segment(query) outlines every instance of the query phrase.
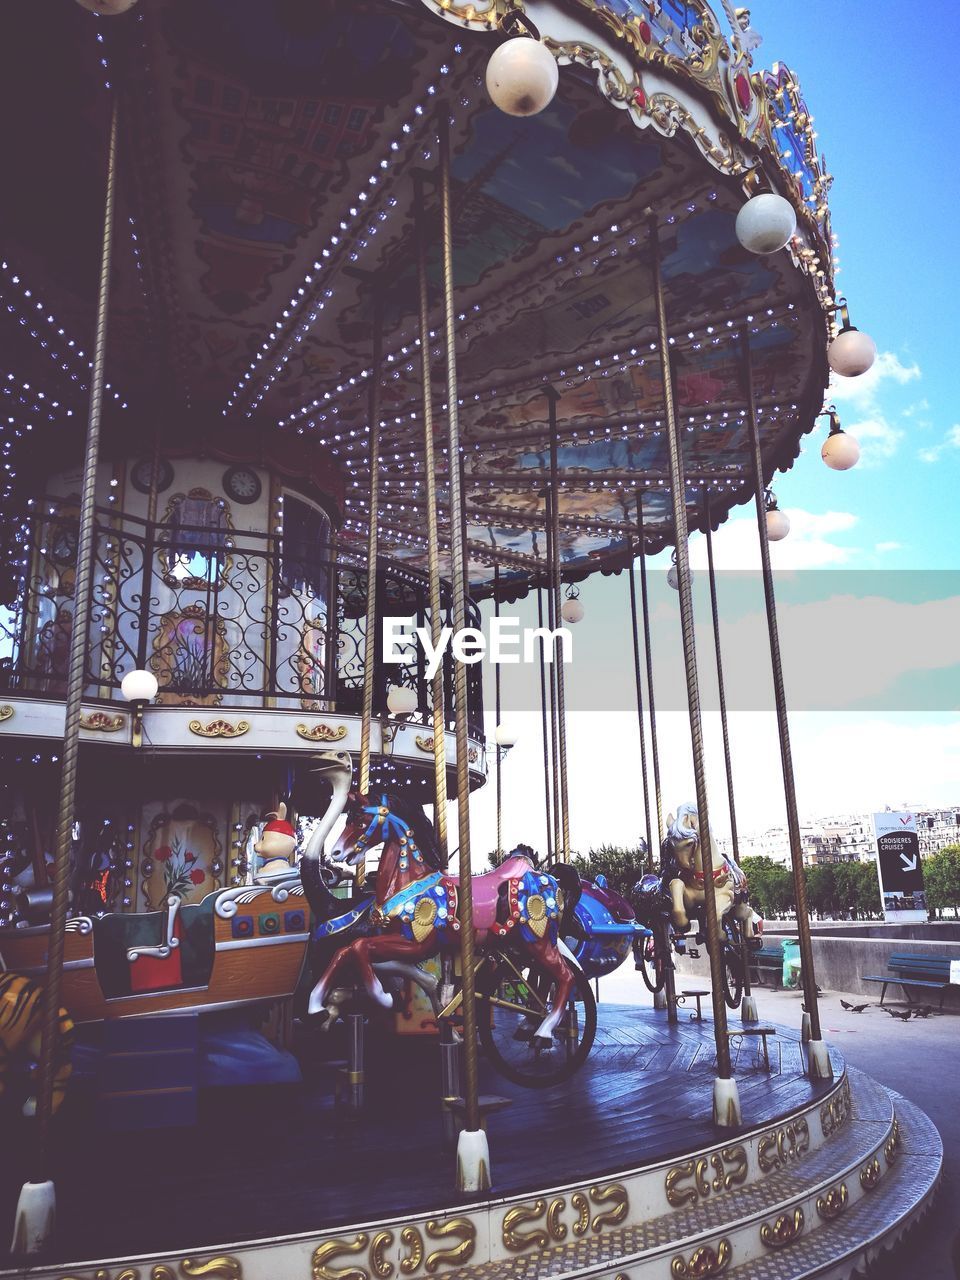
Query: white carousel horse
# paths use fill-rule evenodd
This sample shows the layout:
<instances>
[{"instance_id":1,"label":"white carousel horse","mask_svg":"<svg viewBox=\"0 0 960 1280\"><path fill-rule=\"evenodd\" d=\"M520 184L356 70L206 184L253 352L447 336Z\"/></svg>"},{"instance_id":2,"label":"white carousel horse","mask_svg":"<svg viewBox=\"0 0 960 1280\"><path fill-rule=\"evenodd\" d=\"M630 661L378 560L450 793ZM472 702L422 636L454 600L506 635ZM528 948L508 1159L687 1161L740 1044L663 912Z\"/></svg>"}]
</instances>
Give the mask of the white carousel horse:
<instances>
[{"instance_id":1,"label":"white carousel horse","mask_svg":"<svg viewBox=\"0 0 960 1280\"><path fill-rule=\"evenodd\" d=\"M671 899L671 922L677 930L687 931L691 915L702 914L705 904L703 863L697 806L690 801L678 806L676 817L669 815L664 845L663 881ZM711 858L718 923L731 909L743 925L746 936L752 936L751 911L746 899L747 885L746 877L735 861L720 854L711 834Z\"/></svg>"}]
</instances>

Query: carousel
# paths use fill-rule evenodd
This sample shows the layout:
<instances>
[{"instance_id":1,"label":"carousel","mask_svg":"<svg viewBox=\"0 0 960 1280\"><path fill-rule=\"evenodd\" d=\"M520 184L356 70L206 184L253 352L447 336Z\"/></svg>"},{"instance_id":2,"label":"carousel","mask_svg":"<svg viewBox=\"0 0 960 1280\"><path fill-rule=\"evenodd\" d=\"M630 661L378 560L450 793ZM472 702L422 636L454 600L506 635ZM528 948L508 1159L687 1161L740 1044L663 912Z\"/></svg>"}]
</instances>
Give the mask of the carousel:
<instances>
[{"instance_id":1,"label":"carousel","mask_svg":"<svg viewBox=\"0 0 960 1280\"><path fill-rule=\"evenodd\" d=\"M781 62L764 71L749 10L681 0L35 0L4 15L7 161L0 285L3 367L0 655L0 1125L0 1228L10 1242L0 1273L76 1280L463 1277L784 1277L860 1275L925 1214L939 1183L943 1147L927 1116L846 1064L822 1036L809 928L769 544L790 530L771 487L815 431L823 465L844 471L859 455L828 401L830 376L860 377L877 354L836 291L827 173L798 78ZM793 1028L760 1022L748 884L739 865L712 535L744 503L756 512L802 963L802 1022ZM624 575L624 632L632 637L639 740L637 807L648 863L629 900L572 866L564 627L589 627L577 586L593 574ZM532 596L540 622L530 682L539 689L547 848L503 848L500 767L513 741L496 678L494 731L484 725L480 620ZM695 797L662 796L646 559L669 547L678 602ZM707 778L688 541L706 536L725 779ZM471 836L470 795L495 775L498 846L487 870ZM708 1009L688 1017L673 958L701 945L709 958ZM597 979L624 965L653 996L625 1006L599 1002ZM724 787L734 851L722 857L711 833L710 790Z\"/></svg>"}]
</instances>

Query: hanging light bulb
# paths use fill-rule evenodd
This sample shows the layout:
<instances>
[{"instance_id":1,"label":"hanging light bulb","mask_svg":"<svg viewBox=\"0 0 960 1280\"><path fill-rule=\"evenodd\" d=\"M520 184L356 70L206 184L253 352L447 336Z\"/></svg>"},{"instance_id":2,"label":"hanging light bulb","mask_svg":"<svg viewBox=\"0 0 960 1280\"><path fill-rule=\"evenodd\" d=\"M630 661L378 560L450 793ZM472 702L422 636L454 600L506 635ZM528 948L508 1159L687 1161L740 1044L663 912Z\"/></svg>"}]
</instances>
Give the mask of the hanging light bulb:
<instances>
[{"instance_id":1,"label":"hanging light bulb","mask_svg":"<svg viewBox=\"0 0 960 1280\"><path fill-rule=\"evenodd\" d=\"M735 229L738 240L745 249L754 254L770 254L779 251L791 240L796 230L796 213L789 201L779 195L767 192L752 197L742 205L737 215Z\"/></svg>"},{"instance_id":2,"label":"hanging light bulb","mask_svg":"<svg viewBox=\"0 0 960 1280\"><path fill-rule=\"evenodd\" d=\"M671 554L672 562L666 576L667 584L674 590L679 591L679 575L676 550L674 549ZM692 574L688 570L688 577L692 581Z\"/></svg>"},{"instance_id":3,"label":"hanging light bulb","mask_svg":"<svg viewBox=\"0 0 960 1280\"><path fill-rule=\"evenodd\" d=\"M572 624L580 623L585 615L585 609L579 598L579 590L572 584L567 587L565 600L560 611L562 621Z\"/></svg>"},{"instance_id":4,"label":"hanging light bulb","mask_svg":"<svg viewBox=\"0 0 960 1280\"><path fill-rule=\"evenodd\" d=\"M529 20L515 12L511 15L513 31L523 28L530 34L516 35L507 40L494 51L488 62L486 72L486 86L490 97L496 106L507 114L519 117L535 115L547 107L555 95L559 80L558 66L554 56L540 38L538 33Z\"/></svg>"},{"instance_id":5,"label":"hanging light bulb","mask_svg":"<svg viewBox=\"0 0 960 1280\"><path fill-rule=\"evenodd\" d=\"M832 469L843 471L851 468L858 462L860 455L860 447L856 440L842 430L839 417L833 405L823 412L829 415L831 423L830 432L821 449L821 456L825 464Z\"/></svg>"},{"instance_id":6,"label":"hanging light bulb","mask_svg":"<svg viewBox=\"0 0 960 1280\"><path fill-rule=\"evenodd\" d=\"M506 751L515 746L518 739L518 734L509 724L500 724L496 727L495 734L496 745Z\"/></svg>"},{"instance_id":7,"label":"hanging light bulb","mask_svg":"<svg viewBox=\"0 0 960 1280\"><path fill-rule=\"evenodd\" d=\"M417 709L417 695L415 690L406 686L391 685L388 690L387 697L387 709L390 716L397 717L413 714Z\"/></svg>"},{"instance_id":8,"label":"hanging light bulb","mask_svg":"<svg viewBox=\"0 0 960 1280\"><path fill-rule=\"evenodd\" d=\"M779 508L776 496L768 489L765 495L767 536L769 541L780 541L788 535L790 528L790 521L788 516Z\"/></svg>"},{"instance_id":9,"label":"hanging light bulb","mask_svg":"<svg viewBox=\"0 0 960 1280\"><path fill-rule=\"evenodd\" d=\"M847 305L845 299L838 299L838 307L841 317L841 331L828 345L827 356L830 367L837 374L844 377L853 377L860 376L871 368L875 361L877 352L876 344L870 337L851 324Z\"/></svg>"}]
</instances>

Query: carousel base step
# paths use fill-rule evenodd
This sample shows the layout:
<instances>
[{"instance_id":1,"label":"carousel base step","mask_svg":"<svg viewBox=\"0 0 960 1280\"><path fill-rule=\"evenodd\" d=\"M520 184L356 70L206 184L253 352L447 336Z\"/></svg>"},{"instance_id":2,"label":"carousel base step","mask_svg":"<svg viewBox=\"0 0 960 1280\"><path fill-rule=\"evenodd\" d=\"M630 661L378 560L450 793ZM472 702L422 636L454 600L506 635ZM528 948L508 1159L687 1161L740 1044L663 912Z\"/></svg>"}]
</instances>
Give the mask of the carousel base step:
<instances>
[{"instance_id":1,"label":"carousel base step","mask_svg":"<svg viewBox=\"0 0 960 1280\"><path fill-rule=\"evenodd\" d=\"M122 1019L105 1024L97 1106L98 1120L107 1130L118 1131L193 1125L197 1122L197 1104L200 1072L198 1016L190 1015Z\"/></svg>"}]
</instances>

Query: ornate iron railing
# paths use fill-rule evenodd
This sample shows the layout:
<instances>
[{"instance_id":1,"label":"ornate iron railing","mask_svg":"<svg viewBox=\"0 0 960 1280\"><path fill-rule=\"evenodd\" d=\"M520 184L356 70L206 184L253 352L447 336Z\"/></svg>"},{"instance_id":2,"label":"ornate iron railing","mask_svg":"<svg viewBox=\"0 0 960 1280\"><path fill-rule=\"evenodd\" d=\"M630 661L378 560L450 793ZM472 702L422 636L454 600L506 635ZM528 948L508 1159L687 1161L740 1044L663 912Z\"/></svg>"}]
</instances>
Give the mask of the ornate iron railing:
<instances>
[{"instance_id":1,"label":"ornate iron railing","mask_svg":"<svg viewBox=\"0 0 960 1280\"><path fill-rule=\"evenodd\" d=\"M356 552L324 543L306 549L279 533L152 524L125 513L98 508L94 545L90 633L87 651L86 697L116 699L124 675L135 668L152 669L159 682L158 704L295 708L318 711L360 712L368 646L365 631L366 565ZM21 527L22 565L14 598L0 610L0 688L53 699L64 697L73 613L78 519L75 507L46 500L41 511L24 516ZM432 690L421 645L408 647L402 665L384 663L381 620L386 614L414 619L413 626L430 627L428 584L423 576L382 561L378 569L376 634L373 643L375 714L386 715L389 685L412 686L425 721L432 715ZM482 695L480 667L468 671L470 733L482 737ZM452 726L454 711L453 659L447 654L444 667L446 721ZM449 626L449 592L443 591L444 624ZM469 625L479 625L479 611L471 601Z\"/></svg>"}]
</instances>

